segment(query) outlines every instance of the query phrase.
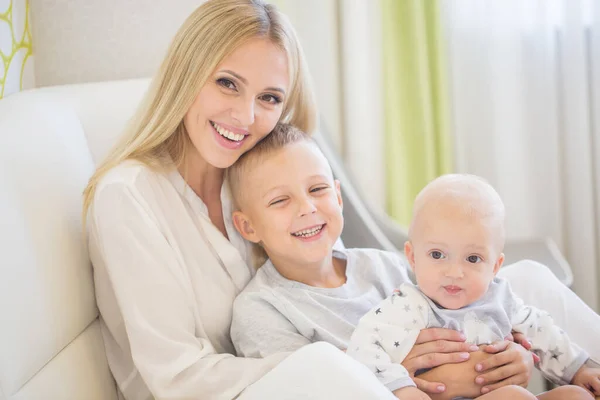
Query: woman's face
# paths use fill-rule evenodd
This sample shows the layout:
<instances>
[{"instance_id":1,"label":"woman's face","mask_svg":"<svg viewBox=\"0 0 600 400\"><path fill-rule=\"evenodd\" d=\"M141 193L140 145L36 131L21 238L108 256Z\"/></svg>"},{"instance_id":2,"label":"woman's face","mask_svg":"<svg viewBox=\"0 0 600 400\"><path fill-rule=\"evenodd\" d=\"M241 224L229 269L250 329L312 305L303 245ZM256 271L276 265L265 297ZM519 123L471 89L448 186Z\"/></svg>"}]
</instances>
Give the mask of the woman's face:
<instances>
[{"instance_id":1,"label":"woman's face","mask_svg":"<svg viewBox=\"0 0 600 400\"><path fill-rule=\"evenodd\" d=\"M273 129L281 116L285 99L289 94L289 77L286 53L267 39L257 38L245 43L230 54L215 70L196 98L184 118L184 124L195 149L202 159L212 166L219 168L228 168L245 152L250 149Z\"/></svg>"}]
</instances>

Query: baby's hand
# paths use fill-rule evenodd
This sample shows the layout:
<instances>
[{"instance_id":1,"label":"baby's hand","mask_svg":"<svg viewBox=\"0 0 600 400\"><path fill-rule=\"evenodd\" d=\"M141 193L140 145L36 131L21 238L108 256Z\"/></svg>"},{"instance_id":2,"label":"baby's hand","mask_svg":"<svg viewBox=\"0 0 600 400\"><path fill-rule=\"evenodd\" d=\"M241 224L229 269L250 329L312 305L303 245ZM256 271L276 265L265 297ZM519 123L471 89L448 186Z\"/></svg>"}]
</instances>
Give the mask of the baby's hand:
<instances>
[{"instance_id":1,"label":"baby's hand","mask_svg":"<svg viewBox=\"0 0 600 400\"><path fill-rule=\"evenodd\" d=\"M596 396L600 396L600 369L596 368L590 368L583 365L577 372L573 378L571 383L582 387L586 389Z\"/></svg>"},{"instance_id":2,"label":"baby's hand","mask_svg":"<svg viewBox=\"0 0 600 400\"><path fill-rule=\"evenodd\" d=\"M408 386L395 390L393 393L398 399L403 400L431 400L431 398L424 392L413 386Z\"/></svg>"}]
</instances>

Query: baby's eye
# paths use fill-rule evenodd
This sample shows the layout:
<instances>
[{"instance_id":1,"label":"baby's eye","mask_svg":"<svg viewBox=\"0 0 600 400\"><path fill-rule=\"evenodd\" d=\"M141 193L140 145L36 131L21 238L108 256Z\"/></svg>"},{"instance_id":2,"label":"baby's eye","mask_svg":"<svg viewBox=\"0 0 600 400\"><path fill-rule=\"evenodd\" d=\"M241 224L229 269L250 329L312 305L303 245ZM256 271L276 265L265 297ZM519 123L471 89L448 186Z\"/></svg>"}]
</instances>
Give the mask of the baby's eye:
<instances>
[{"instance_id":1,"label":"baby's eye","mask_svg":"<svg viewBox=\"0 0 600 400\"><path fill-rule=\"evenodd\" d=\"M429 253L432 258L437 260L445 258L445 255L440 251L435 250Z\"/></svg>"},{"instance_id":2,"label":"baby's eye","mask_svg":"<svg viewBox=\"0 0 600 400\"><path fill-rule=\"evenodd\" d=\"M480 257L476 255L472 255L468 257L467 256L467 261L474 264L482 261L481 257Z\"/></svg>"}]
</instances>

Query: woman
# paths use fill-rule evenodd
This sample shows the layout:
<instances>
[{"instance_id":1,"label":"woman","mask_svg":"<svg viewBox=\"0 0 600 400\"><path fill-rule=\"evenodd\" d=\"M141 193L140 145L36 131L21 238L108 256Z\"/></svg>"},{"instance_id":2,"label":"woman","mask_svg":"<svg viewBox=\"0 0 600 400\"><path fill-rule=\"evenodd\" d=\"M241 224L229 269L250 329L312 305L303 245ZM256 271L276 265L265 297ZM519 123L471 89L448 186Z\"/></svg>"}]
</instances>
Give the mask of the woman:
<instances>
[{"instance_id":1,"label":"woman","mask_svg":"<svg viewBox=\"0 0 600 400\"><path fill-rule=\"evenodd\" d=\"M270 132L278 121L287 121L310 133L314 129L316 113L302 52L292 27L273 7L258 0L209 0L196 10L181 27L128 132L91 179L84 195L84 213L87 219L90 255L94 268L96 293L110 368L125 399L231 399L255 383L241 398L262 397L269 391L288 398L328 398L332 387L341 398L364 393L366 398L378 398L382 389L340 352L323 345L312 345L300 350L311 365L333 369L345 384L339 386L333 378L323 383L313 367L298 363L296 353L279 365L285 354L262 359L235 358L229 335L232 302L251 277L250 252L232 227L230 197L223 183L223 170ZM426 330L404 364L410 371L463 360L459 353L468 349L456 331ZM497 345L498 355L487 359L486 369L499 365L503 366L486 375L486 384L527 383L532 359L522 347L506 341ZM279 378L296 374L303 387L282 386ZM419 381L425 390L436 391L438 383ZM434 370L430 380L445 376L443 368ZM465 364L460 371L474 371L474 366Z\"/></svg>"}]
</instances>

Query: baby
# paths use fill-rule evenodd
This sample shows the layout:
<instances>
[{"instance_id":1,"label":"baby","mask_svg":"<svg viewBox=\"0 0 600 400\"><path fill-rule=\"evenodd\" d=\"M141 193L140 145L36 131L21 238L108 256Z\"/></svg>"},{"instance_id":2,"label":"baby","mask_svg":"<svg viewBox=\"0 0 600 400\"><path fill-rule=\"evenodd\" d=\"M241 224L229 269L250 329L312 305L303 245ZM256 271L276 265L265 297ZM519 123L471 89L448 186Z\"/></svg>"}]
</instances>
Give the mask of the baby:
<instances>
[{"instance_id":1,"label":"baby","mask_svg":"<svg viewBox=\"0 0 600 400\"><path fill-rule=\"evenodd\" d=\"M427 398L423 392L421 398L401 363L413 346L420 330L432 327L441 327L461 331L472 344L488 344L506 337L513 331L525 334L531 341L533 350L541 359L538 367L547 378L561 385L575 384L600 394L600 370L584 366L589 357L583 350L569 340L568 336L554 324L548 313L526 305L512 293L507 282L495 277L504 260L503 248L505 239L504 224L505 212L503 203L495 190L481 178L467 175L445 175L428 184L416 198L413 217L404 251L415 275L418 287L406 282L391 296L375 307L361 319L351 339L348 354L366 364L400 399ZM576 386L565 386L538 396L539 399L559 399L592 398ZM486 400L509 398L502 389L477 397ZM536 398L524 391L510 396L520 399Z\"/></svg>"},{"instance_id":2,"label":"baby","mask_svg":"<svg viewBox=\"0 0 600 400\"><path fill-rule=\"evenodd\" d=\"M258 244L266 257L258 257L258 270L254 278L236 299L233 310L231 336L238 354L248 357L263 357L273 353L292 351L315 341L326 341L342 349L347 348L358 321L397 288L408 282L407 266L398 254L371 249L333 249L343 229L342 204L339 182L335 181L327 160L309 137L292 126L279 124L272 133L243 156L227 171L227 178L237 210L233 215L234 226L247 241ZM405 372L393 376L369 361L371 356L378 357L387 356L389 365L403 360L392 360L383 344L371 346L375 342L364 329L356 335L357 342L348 350L371 367L402 400L430 398L416 388ZM522 392L519 387L509 387L496 390L507 396ZM408 325L398 326L404 335L404 328L413 328L412 319ZM415 303L414 307L425 309L426 303ZM388 301L394 305L399 295ZM374 314L378 317L382 312L375 309Z\"/></svg>"}]
</instances>

